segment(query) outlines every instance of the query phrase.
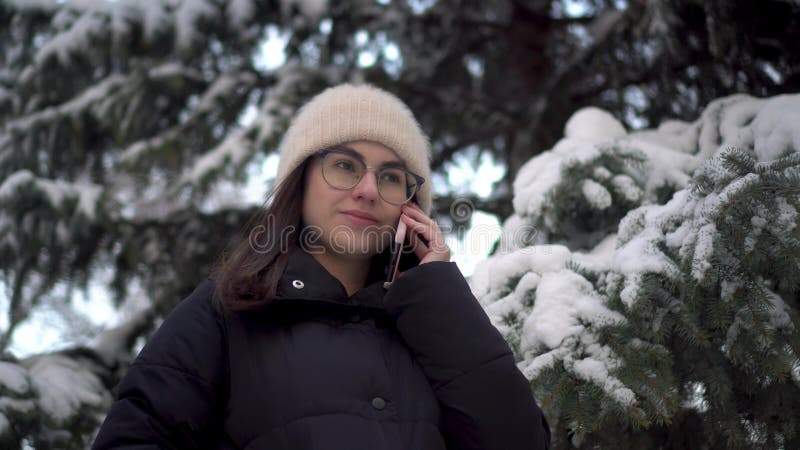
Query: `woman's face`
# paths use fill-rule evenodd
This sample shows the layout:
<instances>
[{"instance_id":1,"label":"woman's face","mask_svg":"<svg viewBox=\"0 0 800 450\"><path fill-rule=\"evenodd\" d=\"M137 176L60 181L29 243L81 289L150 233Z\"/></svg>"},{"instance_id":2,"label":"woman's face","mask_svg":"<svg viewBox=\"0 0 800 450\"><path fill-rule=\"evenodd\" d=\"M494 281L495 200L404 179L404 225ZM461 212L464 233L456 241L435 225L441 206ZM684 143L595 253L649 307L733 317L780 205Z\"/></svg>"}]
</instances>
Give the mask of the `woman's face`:
<instances>
[{"instance_id":1,"label":"woman's face","mask_svg":"<svg viewBox=\"0 0 800 450\"><path fill-rule=\"evenodd\" d=\"M319 233L319 241L304 242L310 252L331 251L344 256L369 257L381 252L391 242L401 211L401 207L387 202L379 195L375 171L367 171L354 188L347 190L335 189L323 177L320 158L315 156L306 172L302 214L304 224ZM350 149L359 154L368 167L378 167L387 163L403 161L391 149L379 143L370 141L353 141L336 147Z\"/></svg>"}]
</instances>

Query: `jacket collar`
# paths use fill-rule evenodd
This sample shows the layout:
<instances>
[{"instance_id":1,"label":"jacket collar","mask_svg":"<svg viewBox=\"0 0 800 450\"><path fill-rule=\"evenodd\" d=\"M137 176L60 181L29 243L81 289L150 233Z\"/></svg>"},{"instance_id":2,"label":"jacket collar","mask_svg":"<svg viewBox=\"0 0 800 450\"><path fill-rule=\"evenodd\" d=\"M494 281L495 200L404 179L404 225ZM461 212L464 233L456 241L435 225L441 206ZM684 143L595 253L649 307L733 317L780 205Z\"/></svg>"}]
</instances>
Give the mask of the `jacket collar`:
<instances>
[{"instance_id":1,"label":"jacket collar","mask_svg":"<svg viewBox=\"0 0 800 450\"><path fill-rule=\"evenodd\" d=\"M328 272L315 258L300 247L296 247L291 250L286 267L278 285L276 301L282 303L287 300L293 301L311 302L331 305L360 306L384 309L383 300L386 290L383 286L383 280L368 280L366 286L359 290L350 297L347 296L346 290L340 281Z\"/></svg>"}]
</instances>

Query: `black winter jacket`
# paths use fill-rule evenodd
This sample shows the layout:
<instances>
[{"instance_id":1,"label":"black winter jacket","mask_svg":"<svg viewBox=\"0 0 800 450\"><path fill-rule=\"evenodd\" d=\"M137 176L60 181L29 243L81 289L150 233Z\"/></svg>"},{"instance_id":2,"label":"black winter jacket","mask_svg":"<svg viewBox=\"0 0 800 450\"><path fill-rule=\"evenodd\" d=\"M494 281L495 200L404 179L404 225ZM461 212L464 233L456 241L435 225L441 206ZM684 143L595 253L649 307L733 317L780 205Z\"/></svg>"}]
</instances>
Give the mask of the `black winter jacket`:
<instances>
[{"instance_id":1,"label":"black winter jacket","mask_svg":"<svg viewBox=\"0 0 800 450\"><path fill-rule=\"evenodd\" d=\"M212 303L213 280L207 277L167 318L134 361L118 387L118 396L99 431L93 449L198 448L293 450L438 450L442 449L529 450L550 448L550 429L531 393L529 383L516 367L512 351L485 314L454 262L430 262L408 270L386 290L380 280L363 288L349 298L342 284L305 251L298 249L292 253L278 289L279 298L259 312L218 314Z\"/></svg>"}]
</instances>

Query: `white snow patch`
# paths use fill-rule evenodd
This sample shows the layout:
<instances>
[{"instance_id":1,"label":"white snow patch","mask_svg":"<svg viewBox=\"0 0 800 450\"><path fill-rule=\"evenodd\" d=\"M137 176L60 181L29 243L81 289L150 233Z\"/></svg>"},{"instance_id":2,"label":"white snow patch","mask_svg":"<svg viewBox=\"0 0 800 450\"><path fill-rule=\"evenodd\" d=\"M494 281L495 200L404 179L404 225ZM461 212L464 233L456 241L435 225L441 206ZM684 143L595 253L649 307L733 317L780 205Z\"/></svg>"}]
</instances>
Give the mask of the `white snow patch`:
<instances>
[{"instance_id":1,"label":"white snow patch","mask_svg":"<svg viewBox=\"0 0 800 450\"><path fill-rule=\"evenodd\" d=\"M102 186L81 182L70 183L60 180L49 180L36 177L28 170L21 170L14 173L6 179L0 187L0 200L14 197L23 186L33 184L37 190L46 195L50 204L55 208L59 208L66 198L78 198L77 210L93 221L96 217L96 211L99 198L102 192Z\"/></svg>"},{"instance_id":2,"label":"white snow patch","mask_svg":"<svg viewBox=\"0 0 800 450\"><path fill-rule=\"evenodd\" d=\"M623 405L631 405L635 400L635 394L618 379L609 374L608 362L588 357L581 360L574 361L573 372L581 378L595 383L602 387L605 391Z\"/></svg>"},{"instance_id":3,"label":"white snow patch","mask_svg":"<svg viewBox=\"0 0 800 450\"><path fill-rule=\"evenodd\" d=\"M680 189L688 185L692 172L703 162L696 156L648 142L637 138L631 137L624 141L625 145L633 149L637 149L647 156L644 172L640 176L645 182L644 191L652 194L656 188L665 185L670 185Z\"/></svg>"},{"instance_id":4,"label":"white snow patch","mask_svg":"<svg viewBox=\"0 0 800 450\"><path fill-rule=\"evenodd\" d=\"M712 222L703 226L697 233L697 237L694 254L692 261L691 271L692 275L697 281L701 281L705 278L712 266L711 259L714 253L714 243L718 235L716 227Z\"/></svg>"},{"instance_id":5,"label":"white snow patch","mask_svg":"<svg viewBox=\"0 0 800 450\"><path fill-rule=\"evenodd\" d=\"M485 306L497 301L500 297L508 294L514 287L508 285L510 279L519 278L528 272L542 273L562 269L570 256L570 252L566 247L553 245L554 246L538 246L528 247L503 255L494 255L477 264L470 280L471 289L480 302Z\"/></svg>"},{"instance_id":6,"label":"white snow patch","mask_svg":"<svg viewBox=\"0 0 800 450\"><path fill-rule=\"evenodd\" d=\"M773 160L792 152L800 152L800 128L798 124L800 120L800 94L776 96L769 99L753 120L754 150L759 161L768 161Z\"/></svg>"},{"instance_id":7,"label":"white snow patch","mask_svg":"<svg viewBox=\"0 0 800 450\"><path fill-rule=\"evenodd\" d=\"M794 325L791 319L789 306L785 302L777 293L768 290L768 296L771 306L769 310L770 323L777 329L785 329L790 331L794 329Z\"/></svg>"},{"instance_id":8,"label":"white snow patch","mask_svg":"<svg viewBox=\"0 0 800 450\"><path fill-rule=\"evenodd\" d=\"M600 166L593 168L593 175L596 179L601 180L606 180L612 177L612 174L606 167Z\"/></svg>"},{"instance_id":9,"label":"white snow patch","mask_svg":"<svg viewBox=\"0 0 800 450\"><path fill-rule=\"evenodd\" d=\"M21 11L30 10L54 11L62 7L63 1L55 0L6 0L6 3Z\"/></svg>"},{"instance_id":10,"label":"white snow patch","mask_svg":"<svg viewBox=\"0 0 800 450\"><path fill-rule=\"evenodd\" d=\"M778 215L771 228L775 234L786 233L791 232L797 225L798 212L794 206L788 203L784 197L777 197L776 201L778 208Z\"/></svg>"},{"instance_id":11,"label":"white snow patch","mask_svg":"<svg viewBox=\"0 0 800 450\"><path fill-rule=\"evenodd\" d=\"M255 75L248 72L234 72L220 75L207 89L203 94L192 114L199 114L211 112L218 108L218 102L224 101L234 95L237 88L245 86L249 86L256 81Z\"/></svg>"},{"instance_id":12,"label":"white snow patch","mask_svg":"<svg viewBox=\"0 0 800 450\"><path fill-rule=\"evenodd\" d=\"M545 152L531 159L520 168L513 184L514 192L513 203L515 211L520 215L536 215L547 203L547 194L562 182L561 171L562 156L554 152Z\"/></svg>"},{"instance_id":13,"label":"white snow patch","mask_svg":"<svg viewBox=\"0 0 800 450\"><path fill-rule=\"evenodd\" d=\"M524 354L537 356L523 364L523 374L532 380L544 369L552 366L561 360L565 369L580 378L597 384L610 396L622 404L628 405L636 399L634 393L613 375L612 371L620 367L621 363L608 346L600 345L593 329L623 323L627 320L620 314L607 308L602 297L595 292L591 283L579 275L569 270L543 273L538 285L533 309L523 325L520 347ZM573 355L586 355L577 360Z\"/></svg>"},{"instance_id":14,"label":"white snow patch","mask_svg":"<svg viewBox=\"0 0 800 450\"><path fill-rule=\"evenodd\" d=\"M77 53L82 49L91 48L93 39L98 38L107 33L106 18L101 14L91 11L87 11L80 15L71 25L68 30L61 32L57 34L42 45L38 50L34 58L35 64L40 67L44 66L49 58L56 58L62 66L69 66L71 62L71 53Z\"/></svg>"},{"instance_id":15,"label":"white snow patch","mask_svg":"<svg viewBox=\"0 0 800 450\"><path fill-rule=\"evenodd\" d=\"M23 169L13 173L4 180L0 186L0 200L14 198L19 188L35 180L35 178L32 173L28 170Z\"/></svg>"},{"instance_id":16,"label":"white snow patch","mask_svg":"<svg viewBox=\"0 0 800 450\"><path fill-rule=\"evenodd\" d=\"M189 49L196 38L204 33L198 27L200 20L207 20L213 21L219 13L213 2L206 0L182 0L174 12L175 40L175 44L178 49Z\"/></svg>"},{"instance_id":17,"label":"white snow patch","mask_svg":"<svg viewBox=\"0 0 800 450\"><path fill-rule=\"evenodd\" d=\"M23 395L29 391L30 387L25 369L16 364L3 361L0 361L0 385L18 395Z\"/></svg>"},{"instance_id":18,"label":"white snow patch","mask_svg":"<svg viewBox=\"0 0 800 450\"><path fill-rule=\"evenodd\" d=\"M664 238L659 230L652 226L646 228L635 237L618 248L614 256L614 269L620 273L627 275L646 272L661 274L673 279L679 275L680 271L672 260L665 255L657 246Z\"/></svg>"},{"instance_id":19,"label":"white snow patch","mask_svg":"<svg viewBox=\"0 0 800 450\"><path fill-rule=\"evenodd\" d=\"M665 236L665 242L668 247L675 248L680 248L687 237L691 233L692 229L691 222L687 220L680 224L674 231L668 232Z\"/></svg>"},{"instance_id":20,"label":"white snow patch","mask_svg":"<svg viewBox=\"0 0 800 450\"><path fill-rule=\"evenodd\" d=\"M202 178L215 171L223 169L226 165L237 166L243 163L248 156L250 156L253 150L252 145L246 138L246 129L238 129L232 133L221 143L200 157L181 179L182 182L194 185L199 183Z\"/></svg>"},{"instance_id":21,"label":"white snow patch","mask_svg":"<svg viewBox=\"0 0 800 450\"><path fill-rule=\"evenodd\" d=\"M585 139L595 141L604 138L614 138L623 136L627 133L624 127L613 115L606 111L596 107L587 107L579 110L570 117L565 126L565 138Z\"/></svg>"},{"instance_id":22,"label":"white snow patch","mask_svg":"<svg viewBox=\"0 0 800 450\"><path fill-rule=\"evenodd\" d=\"M612 196L604 186L591 179L585 179L581 185L582 193L584 197L595 209L604 210L612 205Z\"/></svg>"},{"instance_id":23,"label":"white snow patch","mask_svg":"<svg viewBox=\"0 0 800 450\"><path fill-rule=\"evenodd\" d=\"M101 333L92 341L90 345L106 364L111 366L117 362L120 355L125 355L127 350L128 340L134 330L140 326L143 321L151 320L150 309L146 306L140 309L119 326L105 330Z\"/></svg>"},{"instance_id":24,"label":"white snow patch","mask_svg":"<svg viewBox=\"0 0 800 450\"><path fill-rule=\"evenodd\" d=\"M742 285L741 281L737 280L733 281L727 280L722 280L720 284L721 289L720 294L721 300L726 301L730 301L735 293Z\"/></svg>"},{"instance_id":25,"label":"white snow patch","mask_svg":"<svg viewBox=\"0 0 800 450\"><path fill-rule=\"evenodd\" d=\"M573 252L572 256L574 261L584 267L594 271L599 271L611 270L615 252L616 240L616 234L612 233L599 242L589 253L579 252Z\"/></svg>"},{"instance_id":26,"label":"white snow patch","mask_svg":"<svg viewBox=\"0 0 800 450\"><path fill-rule=\"evenodd\" d=\"M79 114L97 102L106 101L111 97L113 92L128 82L128 78L121 75L113 75L106 78L97 84L90 87L85 90L72 99L60 105L48 107L43 110L37 112L14 120L7 123L7 129L27 133L33 133L32 127L49 123L62 118Z\"/></svg>"},{"instance_id":27,"label":"white snow patch","mask_svg":"<svg viewBox=\"0 0 800 450\"><path fill-rule=\"evenodd\" d=\"M545 240L543 234L530 224L529 220L513 213L503 224L500 239L496 253L496 255L503 255L529 246L545 244Z\"/></svg>"},{"instance_id":28,"label":"white snow patch","mask_svg":"<svg viewBox=\"0 0 800 450\"><path fill-rule=\"evenodd\" d=\"M632 140L653 144L657 147L688 154L692 154L696 152L697 148L697 139L700 127L698 122L693 124L676 120L666 120L661 123L656 130L641 130L629 133Z\"/></svg>"},{"instance_id":29,"label":"white snow patch","mask_svg":"<svg viewBox=\"0 0 800 450\"><path fill-rule=\"evenodd\" d=\"M231 29L235 30L244 26L248 21L252 19L255 14L256 10L255 6L252 0L231 0L227 6L227 14L229 19L228 21Z\"/></svg>"},{"instance_id":30,"label":"white snow patch","mask_svg":"<svg viewBox=\"0 0 800 450\"><path fill-rule=\"evenodd\" d=\"M544 273L536 291L536 296L532 312L525 322L523 329L525 347L532 349L547 348L552 349L558 347L570 335L581 335L586 329L582 323L588 321L596 323L617 324L625 322L625 317L605 307L602 297L595 293L592 285L585 279L572 271L564 269L559 271Z\"/></svg>"},{"instance_id":31,"label":"white snow patch","mask_svg":"<svg viewBox=\"0 0 800 450\"><path fill-rule=\"evenodd\" d=\"M296 5L300 12L311 20L315 22L319 21L328 10L328 4L327 0L281 0L282 6L284 11L289 11L292 6Z\"/></svg>"},{"instance_id":32,"label":"white snow patch","mask_svg":"<svg viewBox=\"0 0 800 450\"><path fill-rule=\"evenodd\" d=\"M188 67L178 62L171 61L152 68L148 70L148 77L153 80L164 80L182 78L186 78L197 81L204 81L204 78L201 72L193 68Z\"/></svg>"},{"instance_id":33,"label":"white snow patch","mask_svg":"<svg viewBox=\"0 0 800 450\"><path fill-rule=\"evenodd\" d=\"M718 195L713 193L708 195L703 199L702 206L703 209L702 214L709 217L717 217L720 213L720 208L733 202L742 192L756 184L760 181L760 176L754 173L750 173L733 181L724 188Z\"/></svg>"},{"instance_id":34,"label":"white snow patch","mask_svg":"<svg viewBox=\"0 0 800 450\"><path fill-rule=\"evenodd\" d=\"M80 412L82 407L91 406L98 408L104 408L110 401L108 392L99 378L86 367L74 360L58 354L50 354L34 359L29 371L33 382L34 389L38 392L39 404L55 420L63 422Z\"/></svg>"},{"instance_id":35,"label":"white snow patch","mask_svg":"<svg viewBox=\"0 0 800 450\"><path fill-rule=\"evenodd\" d=\"M752 226L751 230L746 237L744 243L744 252L745 254L749 253L753 251L760 235L761 235L762 231L767 224L767 220L765 218L758 216L753 216L750 221Z\"/></svg>"},{"instance_id":36,"label":"white snow patch","mask_svg":"<svg viewBox=\"0 0 800 450\"><path fill-rule=\"evenodd\" d=\"M172 25L172 20L166 8L166 4L159 1L148 1L144 2L138 2L136 6L141 8L142 23L144 32L144 36L147 41L152 42L157 38L158 34Z\"/></svg>"},{"instance_id":37,"label":"white snow patch","mask_svg":"<svg viewBox=\"0 0 800 450\"><path fill-rule=\"evenodd\" d=\"M640 200L643 194L643 192L636 183L629 175L621 174L613 177L611 180L612 185L617 193L630 202L636 202Z\"/></svg>"}]
</instances>

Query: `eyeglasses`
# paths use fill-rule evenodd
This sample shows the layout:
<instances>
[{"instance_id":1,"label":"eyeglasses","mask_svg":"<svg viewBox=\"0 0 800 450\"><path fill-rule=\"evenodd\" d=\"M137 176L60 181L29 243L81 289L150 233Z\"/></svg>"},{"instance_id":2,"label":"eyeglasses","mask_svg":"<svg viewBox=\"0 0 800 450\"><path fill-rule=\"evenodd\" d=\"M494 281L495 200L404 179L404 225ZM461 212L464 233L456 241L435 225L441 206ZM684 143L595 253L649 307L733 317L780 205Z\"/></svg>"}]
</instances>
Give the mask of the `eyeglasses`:
<instances>
[{"instance_id":1,"label":"eyeglasses","mask_svg":"<svg viewBox=\"0 0 800 450\"><path fill-rule=\"evenodd\" d=\"M411 172L400 166L385 166L377 168L369 167L355 153L345 149L334 148L321 150L317 153L321 157L322 175L326 182L335 189L348 190L356 186L368 170L376 173L378 193L383 200L395 205L401 205L411 200L425 180L420 176Z\"/></svg>"}]
</instances>

